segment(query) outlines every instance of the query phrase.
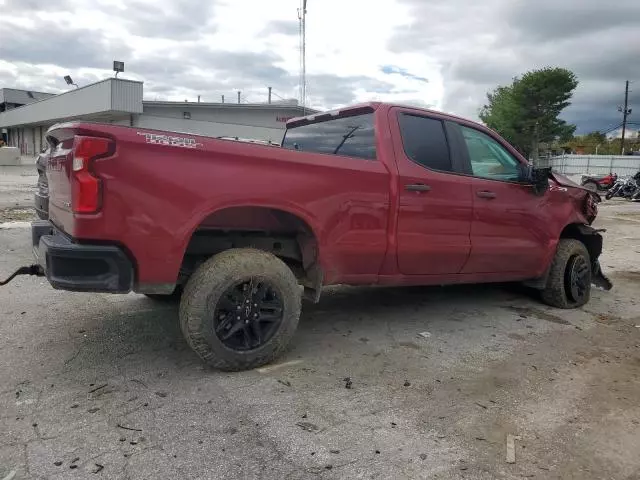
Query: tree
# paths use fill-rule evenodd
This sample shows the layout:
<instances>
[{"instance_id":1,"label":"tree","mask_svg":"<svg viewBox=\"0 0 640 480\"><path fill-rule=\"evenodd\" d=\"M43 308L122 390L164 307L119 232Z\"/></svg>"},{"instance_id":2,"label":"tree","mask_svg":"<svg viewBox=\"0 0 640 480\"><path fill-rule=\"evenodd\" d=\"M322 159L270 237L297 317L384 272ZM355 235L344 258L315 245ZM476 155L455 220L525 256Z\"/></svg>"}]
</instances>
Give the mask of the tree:
<instances>
[{"instance_id":1,"label":"tree","mask_svg":"<svg viewBox=\"0 0 640 480\"><path fill-rule=\"evenodd\" d=\"M560 113L570 104L570 100L578 83L576 76L569 70L562 68L545 68L528 72L520 78L516 77L510 86L499 86L487 95L488 103L482 107L479 116L486 125L495 130L516 147L527 157L532 156L535 163L538 155L538 147L541 142L564 141L571 139L576 127L559 118Z\"/></svg>"}]
</instances>

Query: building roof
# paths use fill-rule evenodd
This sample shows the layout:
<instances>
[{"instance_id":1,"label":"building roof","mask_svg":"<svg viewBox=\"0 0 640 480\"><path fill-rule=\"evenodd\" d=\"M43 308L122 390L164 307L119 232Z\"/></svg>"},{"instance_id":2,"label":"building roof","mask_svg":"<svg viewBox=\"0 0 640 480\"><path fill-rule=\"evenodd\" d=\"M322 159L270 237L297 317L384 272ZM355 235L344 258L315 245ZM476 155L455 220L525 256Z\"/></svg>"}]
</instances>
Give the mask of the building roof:
<instances>
[{"instance_id":1,"label":"building roof","mask_svg":"<svg viewBox=\"0 0 640 480\"><path fill-rule=\"evenodd\" d=\"M169 101L143 100L143 105L148 106L163 106L181 108L185 107L194 108L211 108L238 109L268 109L291 110L300 114L303 110L310 114L317 113L317 110L307 107L303 107L295 103L272 102L271 104L267 103L250 103L218 102L191 102Z\"/></svg>"},{"instance_id":2,"label":"building roof","mask_svg":"<svg viewBox=\"0 0 640 480\"><path fill-rule=\"evenodd\" d=\"M17 89L9 88L0 88L0 103L8 103L24 105L49 98L56 94L51 93Z\"/></svg>"}]
</instances>

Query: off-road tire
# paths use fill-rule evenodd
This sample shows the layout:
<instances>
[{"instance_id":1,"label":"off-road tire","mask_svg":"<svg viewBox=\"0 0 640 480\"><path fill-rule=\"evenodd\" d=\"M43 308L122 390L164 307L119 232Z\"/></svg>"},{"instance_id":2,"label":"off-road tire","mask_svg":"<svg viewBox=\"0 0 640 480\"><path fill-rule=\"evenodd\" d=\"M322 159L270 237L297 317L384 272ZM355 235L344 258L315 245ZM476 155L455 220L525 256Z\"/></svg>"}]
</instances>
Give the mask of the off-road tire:
<instances>
[{"instance_id":1,"label":"off-road tire","mask_svg":"<svg viewBox=\"0 0 640 480\"><path fill-rule=\"evenodd\" d=\"M542 300L547 304L554 307L565 309L577 308L587 303L590 299L591 281L591 260L587 249L583 243L578 240L570 239L561 239L559 243L553 260L551 266L546 286L541 293ZM577 255L583 256L586 260L589 267L589 276L586 294L578 301L574 301L567 290L567 267L571 259Z\"/></svg>"},{"instance_id":2,"label":"off-road tire","mask_svg":"<svg viewBox=\"0 0 640 480\"><path fill-rule=\"evenodd\" d=\"M179 315L182 332L190 347L210 366L216 369L227 371L237 371L251 369L271 362L286 350L296 330L301 310L301 289L294 274L284 262L272 254L254 249L231 249L215 255L199 267L186 284L181 302ZM218 300L231 285L240 281L254 277L267 280L279 290L283 304L283 317L279 328L268 341L253 350L245 351L233 350L224 345L212 329L212 324Z\"/></svg>"},{"instance_id":3,"label":"off-road tire","mask_svg":"<svg viewBox=\"0 0 640 480\"><path fill-rule=\"evenodd\" d=\"M614 194L610 189L605 195L605 199L610 200L614 195Z\"/></svg>"}]
</instances>

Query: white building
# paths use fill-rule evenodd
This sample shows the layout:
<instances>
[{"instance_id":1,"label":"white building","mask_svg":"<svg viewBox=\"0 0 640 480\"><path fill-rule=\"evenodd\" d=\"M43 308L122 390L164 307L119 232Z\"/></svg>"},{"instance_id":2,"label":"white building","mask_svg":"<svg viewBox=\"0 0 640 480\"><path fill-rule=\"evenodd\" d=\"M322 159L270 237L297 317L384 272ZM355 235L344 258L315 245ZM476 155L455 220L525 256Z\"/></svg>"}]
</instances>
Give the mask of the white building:
<instances>
[{"instance_id":1,"label":"white building","mask_svg":"<svg viewBox=\"0 0 640 480\"><path fill-rule=\"evenodd\" d=\"M299 106L295 100L261 104L151 101L143 99L143 82L110 78L102 81L56 95L12 89L0 89L0 132L7 145L19 148L22 155L33 155L40 151L45 143L44 139L47 129L54 124L62 121L81 120L212 136L238 137L275 142L281 141L286 121L290 118L316 112L310 109Z\"/></svg>"}]
</instances>

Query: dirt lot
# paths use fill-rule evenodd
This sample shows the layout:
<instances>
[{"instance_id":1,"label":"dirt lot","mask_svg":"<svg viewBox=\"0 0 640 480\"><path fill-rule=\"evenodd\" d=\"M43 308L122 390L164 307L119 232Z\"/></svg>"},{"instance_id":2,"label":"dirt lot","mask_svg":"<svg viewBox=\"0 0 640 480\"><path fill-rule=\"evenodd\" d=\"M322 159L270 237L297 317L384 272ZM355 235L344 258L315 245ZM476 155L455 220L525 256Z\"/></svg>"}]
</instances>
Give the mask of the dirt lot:
<instances>
[{"instance_id":1,"label":"dirt lot","mask_svg":"<svg viewBox=\"0 0 640 480\"><path fill-rule=\"evenodd\" d=\"M155 303L139 295L112 296L55 292L41 279L22 277L0 291L0 478L97 478L233 478L306 479L311 478L640 479L640 329L640 204L612 202L602 205L598 225L608 229L602 265L616 285L612 292L594 291L592 301L584 309L566 312L547 308L519 289L497 286L392 289L370 288L335 288L326 291L319 305L306 304L293 348L278 364L250 372L229 374L206 370L180 337L176 305ZM29 230L18 225L0 230L0 273L30 262ZM506 435L515 435L516 462L506 463Z\"/></svg>"}]
</instances>

